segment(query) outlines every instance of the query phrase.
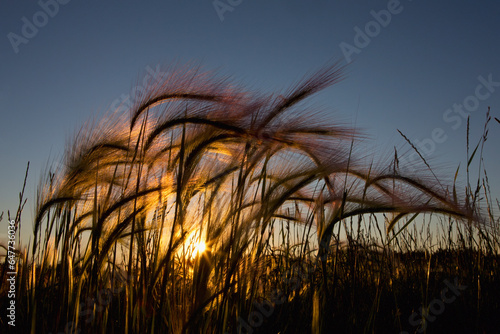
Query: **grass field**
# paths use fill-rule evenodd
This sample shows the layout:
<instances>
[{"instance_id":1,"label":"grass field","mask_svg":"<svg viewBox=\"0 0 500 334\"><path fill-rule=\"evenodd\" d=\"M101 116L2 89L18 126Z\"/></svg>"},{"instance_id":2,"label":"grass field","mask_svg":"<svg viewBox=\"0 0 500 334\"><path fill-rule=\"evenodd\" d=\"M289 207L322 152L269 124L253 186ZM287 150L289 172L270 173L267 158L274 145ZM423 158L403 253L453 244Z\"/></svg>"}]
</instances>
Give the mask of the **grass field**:
<instances>
[{"instance_id":1,"label":"grass field","mask_svg":"<svg viewBox=\"0 0 500 334\"><path fill-rule=\"evenodd\" d=\"M439 333L496 333L500 327L500 274L498 201L492 198L486 172L482 170L482 148L487 138L489 113L482 138L468 149L467 180L458 180L458 169L450 185L436 177L423 158L420 164L403 166L397 151L388 159L377 159L363 152L363 135L348 127L327 121L326 114L312 109L305 103L310 96L342 79L342 69L336 65L322 69L281 95L267 95L246 91L227 80L190 69L178 69L136 100L136 104L127 115L110 114L107 118L86 124L69 145L61 169L47 171L38 188L32 242L17 253L16 327L9 326L4 314L8 306L8 256L1 267L1 332L40 333ZM469 177L472 166L479 166L480 178L472 182ZM8 219L22 224L23 196L16 216Z\"/></svg>"}]
</instances>

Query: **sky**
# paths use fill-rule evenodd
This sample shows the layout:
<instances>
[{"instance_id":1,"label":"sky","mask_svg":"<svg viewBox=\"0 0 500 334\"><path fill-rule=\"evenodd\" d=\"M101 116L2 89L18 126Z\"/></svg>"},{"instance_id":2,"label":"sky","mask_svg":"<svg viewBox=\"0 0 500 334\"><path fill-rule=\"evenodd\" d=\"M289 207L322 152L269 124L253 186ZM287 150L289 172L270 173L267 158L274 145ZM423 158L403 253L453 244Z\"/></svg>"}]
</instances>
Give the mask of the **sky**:
<instances>
[{"instance_id":1,"label":"sky","mask_svg":"<svg viewBox=\"0 0 500 334\"><path fill-rule=\"evenodd\" d=\"M229 75L250 90L272 93L285 90L305 76L334 61L346 64L346 79L313 97L310 102L331 112L332 122L343 122L364 131L368 138L366 151L384 157L396 147L406 147L400 131L419 147L427 161L443 175L453 176L457 166L466 164L466 116L470 116L471 143L476 143L482 134L487 110L491 106L491 116L500 118L500 69L498 59L500 52L500 4L496 1L436 1L414 0L366 1L232 0L198 1L191 0L147 1L48 0L32 1L2 0L0 6L0 210L5 214L0 226L0 242L7 237L7 210L15 215L27 163L31 165L27 184L22 238L26 244L32 230L31 221L35 207L35 190L46 166L59 164L63 157L65 145L85 122L112 109L140 84L139 77L172 64L201 64L203 69ZM498 149L500 142L500 124L492 119L484 153L484 161L493 193L499 198L500 164Z\"/></svg>"}]
</instances>

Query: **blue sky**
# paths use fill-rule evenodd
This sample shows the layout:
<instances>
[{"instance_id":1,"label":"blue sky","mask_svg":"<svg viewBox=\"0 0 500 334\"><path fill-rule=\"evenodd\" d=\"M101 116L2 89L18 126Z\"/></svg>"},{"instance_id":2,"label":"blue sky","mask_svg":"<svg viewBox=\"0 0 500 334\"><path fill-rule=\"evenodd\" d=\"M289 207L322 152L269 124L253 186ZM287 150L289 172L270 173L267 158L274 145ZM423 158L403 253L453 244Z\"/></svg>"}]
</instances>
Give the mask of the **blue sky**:
<instances>
[{"instance_id":1,"label":"blue sky","mask_svg":"<svg viewBox=\"0 0 500 334\"><path fill-rule=\"evenodd\" d=\"M500 51L500 4L496 1L353 1L315 1L281 0L269 1L231 0L209 1L90 1L72 0L10 1L0 3L0 210L5 212L0 233L0 241L7 235L6 211L15 212L27 162L31 162L23 224L27 234L31 228L29 222L35 206L35 189L44 167L60 161L67 141L84 122L105 112L123 94L128 94L142 74L161 65L193 62L232 77L250 89L270 92L286 89L307 74L336 59L350 64L347 69L347 79L317 95L310 102L331 111L332 121L340 120L364 130L369 137L366 151L384 156L396 146L404 146L404 139L398 134L397 128L413 141L421 142L427 150L426 159L444 175L452 175L459 163L465 162L465 120L453 105L464 105L461 110L470 114L472 143L478 141L483 128L487 107L491 106L491 115L500 119L500 69L498 62ZM500 142L500 124L492 121L484 155L491 185L498 196L500 162L497 146Z\"/></svg>"}]
</instances>

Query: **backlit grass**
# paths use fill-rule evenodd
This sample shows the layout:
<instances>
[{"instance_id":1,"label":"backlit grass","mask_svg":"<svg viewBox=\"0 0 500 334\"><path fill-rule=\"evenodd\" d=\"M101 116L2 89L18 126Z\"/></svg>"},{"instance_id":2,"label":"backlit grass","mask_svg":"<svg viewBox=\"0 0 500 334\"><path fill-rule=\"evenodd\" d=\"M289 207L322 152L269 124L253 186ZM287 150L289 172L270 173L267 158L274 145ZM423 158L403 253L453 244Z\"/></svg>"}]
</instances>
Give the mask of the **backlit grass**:
<instances>
[{"instance_id":1,"label":"backlit grass","mask_svg":"<svg viewBox=\"0 0 500 334\"><path fill-rule=\"evenodd\" d=\"M32 243L19 254L17 284L18 297L16 330L26 333L320 333L343 332L349 333L450 332L493 333L498 327L499 239L498 203L492 199L487 178L480 178L473 187L468 180L464 192L454 183L445 185L428 170L426 160L419 166L399 166L398 151L391 160L369 156L363 150L363 136L353 128L331 122L328 117L304 104L311 95L342 80L342 69L335 65L323 69L281 94L269 95L246 91L230 81L189 68L172 71L156 86L136 99L136 105L125 115L111 114L107 118L85 125L68 146L62 169L47 171L38 188ZM466 287L449 303L437 303L448 281ZM472 163L483 160L479 149L486 142L489 113L484 136L468 159L467 172ZM1 330L11 330L2 317ZM2 287L2 308L8 302ZM15 221L21 224L21 206ZM7 268L2 266L2 283Z\"/></svg>"}]
</instances>

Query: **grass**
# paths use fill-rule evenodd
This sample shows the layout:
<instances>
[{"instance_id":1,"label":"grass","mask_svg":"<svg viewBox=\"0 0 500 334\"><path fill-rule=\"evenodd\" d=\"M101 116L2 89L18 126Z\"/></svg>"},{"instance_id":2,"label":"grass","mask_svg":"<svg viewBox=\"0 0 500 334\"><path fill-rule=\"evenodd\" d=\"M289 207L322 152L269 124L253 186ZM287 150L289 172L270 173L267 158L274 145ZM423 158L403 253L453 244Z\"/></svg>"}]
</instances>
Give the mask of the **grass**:
<instances>
[{"instance_id":1,"label":"grass","mask_svg":"<svg viewBox=\"0 0 500 334\"><path fill-rule=\"evenodd\" d=\"M328 333L335 331L349 333L449 332L492 333L498 328L499 290L499 221L494 213L499 204L493 201L485 170L474 187L469 181L469 167L477 160L482 171L482 148L487 138L489 113L483 136L467 160L467 184L462 195L456 182L446 186L435 177L424 158L413 174L399 164L398 154L381 164L359 150L364 137L352 128L329 122L325 115L306 106L307 97L343 79L342 68L334 64L317 72L281 95L265 95L246 91L227 80L189 68L172 70L156 87L138 97L128 116L113 114L101 121L85 125L66 150L64 168L47 172L38 189L32 243L18 254L16 331L28 333ZM2 285L0 301L4 310L7 304L6 288ZM3 317L0 324L3 333L12 329ZM23 196L15 221L21 223ZM1 272L2 283L7 271L7 256ZM205 245L204 252L195 252L196 245Z\"/></svg>"}]
</instances>

